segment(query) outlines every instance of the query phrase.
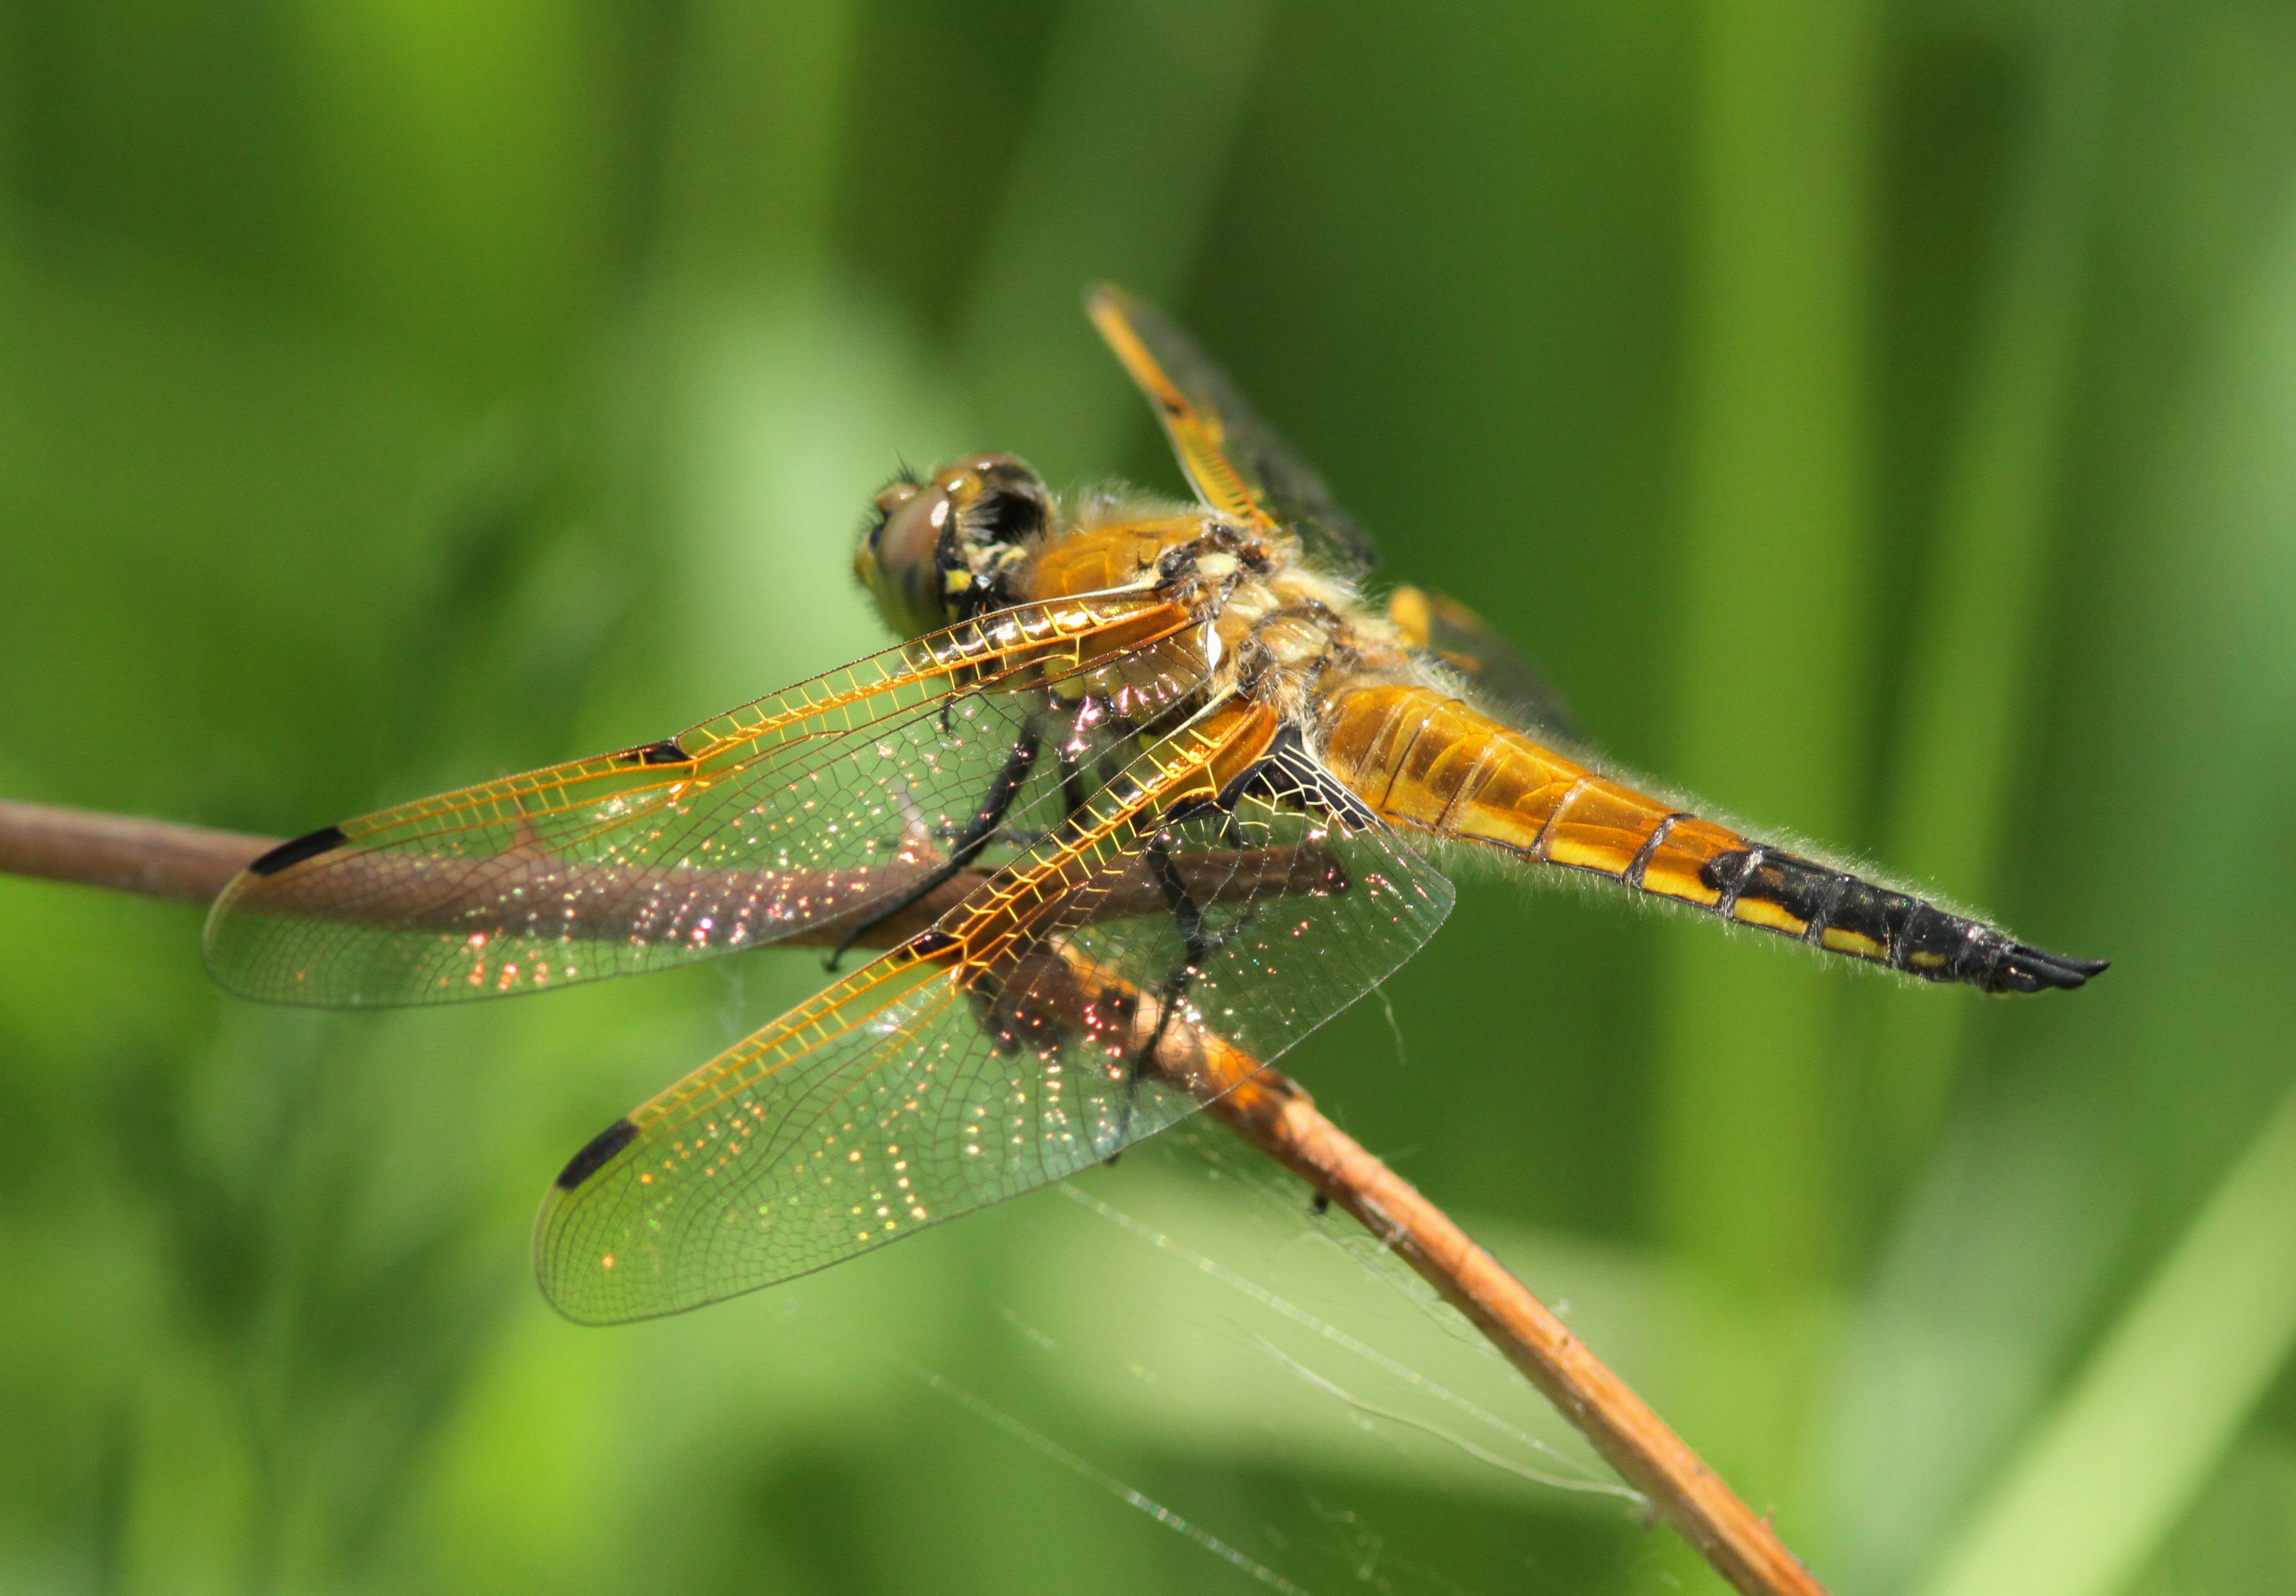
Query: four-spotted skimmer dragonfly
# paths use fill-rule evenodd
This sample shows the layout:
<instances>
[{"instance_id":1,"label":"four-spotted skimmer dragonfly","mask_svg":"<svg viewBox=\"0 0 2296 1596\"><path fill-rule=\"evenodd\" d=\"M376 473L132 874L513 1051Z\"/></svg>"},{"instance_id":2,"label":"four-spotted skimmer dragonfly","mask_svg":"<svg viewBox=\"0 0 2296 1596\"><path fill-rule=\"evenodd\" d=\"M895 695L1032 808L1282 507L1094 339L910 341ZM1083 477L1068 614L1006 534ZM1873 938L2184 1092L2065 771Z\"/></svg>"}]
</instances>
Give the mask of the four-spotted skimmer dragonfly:
<instances>
[{"instance_id":1,"label":"four-spotted skimmer dragonfly","mask_svg":"<svg viewBox=\"0 0 2296 1596\"><path fill-rule=\"evenodd\" d=\"M881 492L855 568L904 644L652 744L480 785L324 828L258 859L217 900L205 934L210 968L233 991L275 1001L351 1007L455 1002L654 970L788 939L890 948L614 1123L572 1158L545 1202L534 1250L543 1290L574 1320L613 1322L678 1311L792 1277L1109 1159L1272 1061L1410 958L1446 917L1453 890L1421 851L1425 838L1478 845L1531 867L1575 870L1912 975L2008 992L2078 987L2104 966L2038 951L1987 926L1743 835L1603 774L1580 753L1537 678L1464 607L1408 588L1374 609L1361 587L1377 558L1367 536L1175 325L1116 290L1096 291L1089 313L1160 418L1199 502L1184 508L1102 496L1068 508L1016 457L977 455Z\"/></svg>"}]
</instances>

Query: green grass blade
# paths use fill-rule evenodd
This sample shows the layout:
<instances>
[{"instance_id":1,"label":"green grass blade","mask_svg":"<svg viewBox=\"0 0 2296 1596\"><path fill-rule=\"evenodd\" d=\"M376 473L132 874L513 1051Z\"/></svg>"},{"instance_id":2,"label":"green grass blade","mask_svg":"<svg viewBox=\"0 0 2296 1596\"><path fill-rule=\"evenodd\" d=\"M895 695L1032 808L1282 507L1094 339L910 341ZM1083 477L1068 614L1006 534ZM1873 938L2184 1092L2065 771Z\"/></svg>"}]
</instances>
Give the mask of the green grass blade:
<instances>
[{"instance_id":1,"label":"green grass blade","mask_svg":"<svg viewBox=\"0 0 2296 1596\"><path fill-rule=\"evenodd\" d=\"M1078 314L1081 292L1088 282L1109 277L1149 298L1170 301L1183 284L1223 177L1259 62L1272 6L1267 0L1188 0L1180 5L1150 6L1135 0L1070 0L1055 36L1027 130L976 267L959 334L991 436L1020 448L1055 479L1108 470L1140 409Z\"/></svg>"},{"instance_id":2,"label":"green grass blade","mask_svg":"<svg viewBox=\"0 0 2296 1596\"><path fill-rule=\"evenodd\" d=\"M2145 1289L2129 1308L1924 1585L1922 1596L2111 1596L2131 1580L2199 1490L2296 1341L2296 1093L2285 1098Z\"/></svg>"},{"instance_id":3,"label":"green grass blade","mask_svg":"<svg viewBox=\"0 0 2296 1596\"><path fill-rule=\"evenodd\" d=\"M2081 257L2095 219L2121 7L2115 3L2054 5L2041 39L2038 95L1992 284L1987 320L1947 472L1927 591L1905 664L1905 703L1882 830L1881 858L1894 872L1983 909L1996 887L2019 750L2026 743L2064 426L2084 291ZM1972 1008L1909 991L1880 1006L1880 1127L1902 1156L1933 1129Z\"/></svg>"}]
</instances>

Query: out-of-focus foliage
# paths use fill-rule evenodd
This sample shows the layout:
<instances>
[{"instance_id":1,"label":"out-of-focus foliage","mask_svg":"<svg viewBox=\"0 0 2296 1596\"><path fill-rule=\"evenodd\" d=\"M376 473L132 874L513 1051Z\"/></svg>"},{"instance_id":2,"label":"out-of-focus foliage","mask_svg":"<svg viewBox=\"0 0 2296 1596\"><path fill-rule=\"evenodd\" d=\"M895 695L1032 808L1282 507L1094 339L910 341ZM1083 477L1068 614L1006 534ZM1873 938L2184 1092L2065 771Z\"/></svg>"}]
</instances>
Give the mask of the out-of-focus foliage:
<instances>
[{"instance_id":1,"label":"out-of-focus foliage","mask_svg":"<svg viewBox=\"0 0 2296 1596\"><path fill-rule=\"evenodd\" d=\"M2284 0L1287 4L1264 0L591 1L19 0L0 15L0 793L279 835L491 773L646 739L873 646L845 563L859 506L897 464L987 447L1027 454L1060 481L1177 480L1077 309L1082 283L1110 276L1179 310L1383 538L1394 572L1463 595L1545 660L1603 747L1753 821L1829 840L2115 969L2087 992L2013 1002L1896 986L1700 923L1479 879L1421 959L1289 1061L1343 1123L1490 1234L1847 1594L2284 1591L2296 1561L2296 1136L2284 1123L2296 979L2296 10ZM806 953L460 1014L349 1017L254 1011L206 987L189 909L0 879L0 1584L28 1591L1244 1591L1256 1566L1309 1590L1648 1592L1712 1580L1616 1500L1524 1477L1584 1473L1530 1393L1210 1132L793 1286L667 1325L577 1331L538 1304L521 1262L532 1200L595 1127L819 980ZM1174 1534L1111 1482L1194 1526Z\"/></svg>"}]
</instances>

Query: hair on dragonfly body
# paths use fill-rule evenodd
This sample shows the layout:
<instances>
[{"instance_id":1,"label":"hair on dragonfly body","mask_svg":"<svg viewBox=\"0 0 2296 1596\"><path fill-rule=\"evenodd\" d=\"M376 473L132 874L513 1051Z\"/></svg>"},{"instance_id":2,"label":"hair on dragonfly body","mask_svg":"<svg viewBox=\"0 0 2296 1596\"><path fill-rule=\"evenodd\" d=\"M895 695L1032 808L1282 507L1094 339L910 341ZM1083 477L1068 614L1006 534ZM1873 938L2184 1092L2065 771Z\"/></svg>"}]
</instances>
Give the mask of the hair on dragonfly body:
<instances>
[{"instance_id":1,"label":"hair on dragonfly body","mask_svg":"<svg viewBox=\"0 0 2296 1596\"><path fill-rule=\"evenodd\" d=\"M406 803L285 843L233 881L211 911L204 946L223 985L268 1000L352 1007L455 1003L646 972L785 941L875 956L616 1121L562 1167L537 1222L534 1263L545 1295L572 1319L609 1323L677 1312L799 1275L1107 1160L1252 1076L1414 956L1448 914L1454 890L1430 854L1616 887L1917 978L2006 993L2079 986L2105 967L2029 947L1985 922L1729 824L1585 755L1559 699L1496 632L1456 600L1402 586L1376 605L1361 590L1378 553L1367 533L1175 323L1114 290L1095 290L1088 311L1163 425L1194 502L1093 489L1065 503L1016 455L975 453L924 474L903 466L873 498L852 567L901 643L656 742Z\"/></svg>"}]
</instances>

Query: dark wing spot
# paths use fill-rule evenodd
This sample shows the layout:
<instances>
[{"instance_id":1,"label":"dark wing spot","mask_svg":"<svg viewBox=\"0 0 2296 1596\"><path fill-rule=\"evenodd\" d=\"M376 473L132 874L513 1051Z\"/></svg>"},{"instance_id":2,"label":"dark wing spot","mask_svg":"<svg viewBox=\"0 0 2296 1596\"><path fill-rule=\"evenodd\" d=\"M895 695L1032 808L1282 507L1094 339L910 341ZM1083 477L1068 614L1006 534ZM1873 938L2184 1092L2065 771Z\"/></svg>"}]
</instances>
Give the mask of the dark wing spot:
<instances>
[{"instance_id":1,"label":"dark wing spot","mask_svg":"<svg viewBox=\"0 0 2296 1596\"><path fill-rule=\"evenodd\" d=\"M619 1120L596 1136L573 1156L556 1178L555 1184L561 1189L571 1190L578 1187L607 1163L637 1135L638 1127L626 1117Z\"/></svg>"},{"instance_id":2,"label":"dark wing spot","mask_svg":"<svg viewBox=\"0 0 2296 1596\"><path fill-rule=\"evenodd\" d=\"M665 739L655 743L627 750L618 757L625 762L636 763L652 766L689 762L692 757L675 739Z\"/></svg>"},{"instance_id":3,"label":"dark wing spot","mask_svg":"<svg viewBox=\"0 0 2296 1596\"><path fill-rule=\"evenodd\" d=\"M262 855L247 867L250 872L261 877L275 875L296 864L333 850L348 841L346 835L338 826L331 826L281 844Z\"/></svg>"},{"instance_id":4,"label":"dark wing spot","mask_svg":"<svg viewBox=\"0 0 2296 1596\"><path fill-rule=\"evenodd\" d=\"M1209 805L1215 812L1232 813L1245 798L1257 798L1278 807L1325 815L1356 829L1376 829L1381 824L1376 815L1349 789L1308 753L1298 727L1286 722L1260 759L1234 778ZM1201 803L1177 807L1166 819L1175 822L1193 818L1190 811L1201 812Z\"/></svg>"},{"instance_id":5,"label":"dark wing spot","mask_svg":"<svg viewBox=\"0 0 2296 1596\"><path fill-rule=\"evenodd\" d=\"M928 929L911 940L907 946L908 950L918 961L937 958L958 946L958 939L937 929Z\"/></svg>"}]
</instances>

